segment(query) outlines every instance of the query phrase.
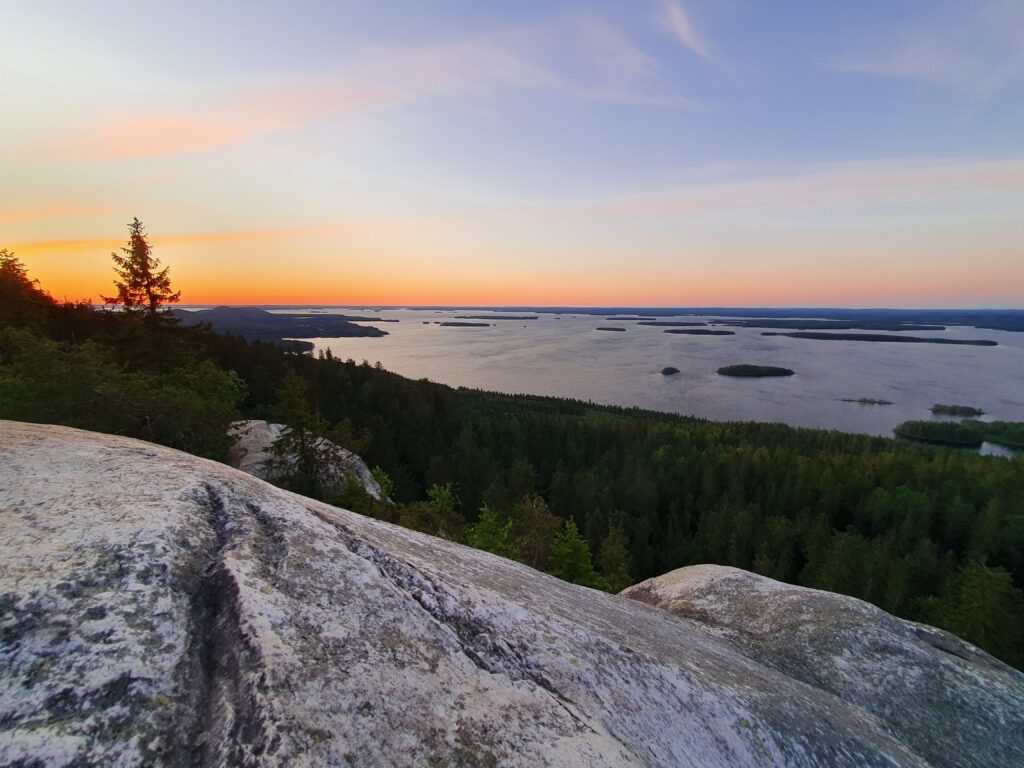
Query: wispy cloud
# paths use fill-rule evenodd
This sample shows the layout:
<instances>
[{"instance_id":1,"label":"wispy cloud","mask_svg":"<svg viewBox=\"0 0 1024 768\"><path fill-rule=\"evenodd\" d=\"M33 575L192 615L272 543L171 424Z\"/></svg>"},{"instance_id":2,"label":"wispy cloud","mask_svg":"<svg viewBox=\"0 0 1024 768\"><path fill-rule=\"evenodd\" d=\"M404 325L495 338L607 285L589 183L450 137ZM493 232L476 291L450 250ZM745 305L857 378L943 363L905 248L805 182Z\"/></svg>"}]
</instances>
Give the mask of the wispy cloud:
<instances>
[{"instance_id":1,"label":"wispy cloud","mask_svg":"<svg viewBox=\"0 0 1024 768\"><path fill-rule=\"evenodd\" d=\"M370 49L352 68L360 80L376 83L382 88L398 92L404 100L441 96L484 96L505 89L532 89L553 86L557 80L550 72L518 55L507 47L490 40L477 40L435 47L385 48Z\"/></svg>"},{"instance_id":2,"label":"wispy cloud","mask_svg":"<svg viewBox=\"0 0 1024 768\"><path fill-rule=\"evenodd\" d=\"M150 233L150 238L156 248L179 246L198 246L234 242L275 240L319 236L342 235L358 232L360 228L335 225L316 225L313 226L273 229L234 230L211 232L187 233ZM18 242L9 246L14 253L29 255L63 255L75 253L104 253L123 245L124 237L84 237L53 240L38 240Z\"/></svg>"},{"instance_id":3,"label":"wispy cloud","mask_svg":"<svg viewBox=\"0 0 1024 768\"><path fill-rule=\"evenodd\" d=\"M688 15L680 4L674 0L664 0L663 10L664 22L677 39L685 46L693 52L705 58L710 57L710 52L706 43L697 32Z\"/></svg>"},{"instance_id":4,"label":"wispy cloud","mask_svg":"<svg viewBox=\"0 0 1024 768\"><path fill-rule=\"evenodd\" d=\"M56 204L44 204L46 205L31 206L5 209L0 209L0 224L42 220L52 221L69 218L95 216L109 213L111 209L105 207Z\"/></svg>"},{"instance_id":5,"label":"wispy cloud","mask_svg":"<svg viewBox=\"0 0 1024 768\"><path fill-rule=\"evenodd\" d=\"M1018 0L996 0L983 3L971 2L959 3L928 19L917 19L912 26L905 26L838 59L835 68L845 71L928 82L984 97L990 96L1011 82L1024 78L1024 4Z\"/></svg>"},{"instance_id":6,"label":"wispy cloud","mask_svg":"<svg viewBox=\"0 0 1024 768\"><path fill-rule=\"evenodd\" d=\"M313 122L388 103L397 97L392 90L344 83L322 83L279 86L257 89L237 95L216 107L184 106L179 109L117 116L82 129L63 140L57 151L65 157L88 160L137 158L201 152L233 146L263 135L299 129Z\"/></svg>"},{"instance_id":7,"label":"wispy cloud","mask_svg":"<svg viewBox=\"0 0 1024 768\"><path fill-rule=\"evenodd\" d=\"M868 204L894 204L1024 191L1024 158L999 161L963 159L938 161L905 160L870 163L825 165L795 175L701 184L664 192L563 204L528 206L506 211L505 215L547 217L686 217L730 211L799 209Z\"/></svg>"}]
</instances>

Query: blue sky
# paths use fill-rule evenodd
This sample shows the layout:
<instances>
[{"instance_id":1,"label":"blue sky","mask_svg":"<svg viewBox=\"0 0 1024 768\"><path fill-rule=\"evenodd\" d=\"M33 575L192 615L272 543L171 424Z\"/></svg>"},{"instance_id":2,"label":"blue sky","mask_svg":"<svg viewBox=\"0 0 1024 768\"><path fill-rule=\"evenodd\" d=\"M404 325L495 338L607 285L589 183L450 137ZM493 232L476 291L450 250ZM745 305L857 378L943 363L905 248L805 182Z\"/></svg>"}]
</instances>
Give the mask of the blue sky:
<instances>
[{"instance_id":1,"label":"blue sky","mask_svg":"<svg viewBox=\"0 0 1024 768\"><path fill-rule=\"evenodd\" d=\"M131 216L141 217L191 300L419 303L968 305L1021 306L1024 292L1024 0L977 2L786 2L647 0L614 3L532 2L215 3L0 2L6 30L0 85L6 116L0 127L0 246L13 247L41 278L67 295L94 296L107 287L109 251Z\"/></svg>"}]
</instances>

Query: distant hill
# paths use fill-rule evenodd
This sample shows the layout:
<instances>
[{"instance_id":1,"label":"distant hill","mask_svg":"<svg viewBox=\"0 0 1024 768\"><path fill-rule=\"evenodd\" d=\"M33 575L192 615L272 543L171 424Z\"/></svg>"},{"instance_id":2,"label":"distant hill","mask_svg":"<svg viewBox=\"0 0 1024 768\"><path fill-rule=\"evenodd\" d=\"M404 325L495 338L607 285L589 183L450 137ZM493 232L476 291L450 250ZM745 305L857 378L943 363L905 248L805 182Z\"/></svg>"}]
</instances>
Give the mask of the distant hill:
<instances>
[{"instance_id":1,"label":"distant hill","mask_svg":"<svg viewBox=\"0 0 1024 768\"><path fill-rule=\"evenodd\" d=\"M220 306L214 308L194 311L177 309L172 313L184 325L209 324L216 332L233 334L251 340L279 342L290 348L303 351L313 349L310 342L290 342L285 340L293 339L359 337L384 337L388 332L372 326L360 325L352 321L361 321L365 318L323 314L291 314L273 313L254 307L238 307Z\"/></svg>"}]
</instances>

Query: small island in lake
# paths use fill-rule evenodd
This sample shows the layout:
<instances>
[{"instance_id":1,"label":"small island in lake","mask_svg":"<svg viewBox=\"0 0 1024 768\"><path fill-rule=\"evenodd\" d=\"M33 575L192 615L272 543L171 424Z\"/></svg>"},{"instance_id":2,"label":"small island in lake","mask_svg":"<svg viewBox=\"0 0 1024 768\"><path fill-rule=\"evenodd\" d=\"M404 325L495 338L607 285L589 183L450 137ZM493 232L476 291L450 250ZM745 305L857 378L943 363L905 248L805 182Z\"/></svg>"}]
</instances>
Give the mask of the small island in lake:
<instances>
[{"instance_id":1,"label":"small island in lake","mask_svg":"<svg viewBox=\"0 0 1024 768\"><path fill-rule=\"evenodd\" d=\"M762 336L781 336L800 339L861 341L881 343L923 343L953 345L998 346L998 342L985 339L955 339L882 334L803 332L782 333L774 332L762 332Z\"/></svg>"},{"instance_id":2,"label":"small island in lake","mask_svg":"<svg viewBox=\"0 0 1024 768\"><path fill-rule=\"evenodd\" d=\"M876 399L863 397L861 398L842 398L842 402L847 402L868 405L894 405L893 401L882 399Z\"/></svg>"},{"instance_id":3,"label":"small island in lake","mask_svg":"<svg viewBox=\"0 0 1024 768\"><path fill-rule=\"evenodd\" d=\"M676 328L664 330L665 333L674 334L712 336L736 335L734 331L714 330L703 328L680 329Z\"/></svg>"},{"instance_id":4,"label":"small island in lake","mask_svg":"<svg viewBox=\"0 0 1024 768\"><path fill-rule=\"evenodd\" d=\"M681 372L678 368L671 366L667 366L662 369L661 374L667 376L677 374Z\"/></svg>"},{"instance_id":5,"label":"small island in lake","mask_svg":"<svg viewBox=\"0 0 1024 768\"><path fill-rule=\"evenodd\" d=\"M461 320L534 320L538 319L539 315L516 315L497 314L493 315L459 315L454 319Z\"/></svg>"},{"instance_id":6,"label":"small island in lake","mask_svg":"<svg viewBox=\"0 0 1024 768\"><path fill-rule=\"evenodd\" d=\"M954 405L934 404L930 409L933 414L940 415L944 415L974 417L984 415L984 411L974 407L959 405Z\"/></svg>"},{"instance_id":7,"label":"small island in lake","mask_svg":"<svg viewBox=\"0 0 1024 768\"><path fill-rule=\"evenodd\" d=\"M625 332L626 329L622 327L597 327L595 330L602 331Z\"/></svg>"},{"instance_id":8,"label":"small island in lake","mask_svg":"<svg viewBox=\"0 0 1024 768\"><path fill-rule=\"evenodd\" d=\"M674 321L642 321L637 323L637 325L644 326L658 326L683 327L706 326L706 322L688 322L682 321L678 322Z\"/></svg>"},{"instance_id":9,"label":"small island in lake","mask_svg":"<svg viewBox=\"0 0 1024 768\"><path fill-rule=\"evenodd\" d=\"M473 322L451 321L439 322L439 325L443 327L490 327L490 323L482 322Z\"/></svg>"},{"instance_id":10,"label":"small island in lake","mask_svg":"<svg viewBox=\"0 0 1024 768\"><path fill-rule=\"evenodd\" d=\"M727 376L738 377L773 377L790 376L796 374L793 370L781 367L745 364L739 364L722 367L717 370L718 374Z\"/></svg>"}]
</instances>

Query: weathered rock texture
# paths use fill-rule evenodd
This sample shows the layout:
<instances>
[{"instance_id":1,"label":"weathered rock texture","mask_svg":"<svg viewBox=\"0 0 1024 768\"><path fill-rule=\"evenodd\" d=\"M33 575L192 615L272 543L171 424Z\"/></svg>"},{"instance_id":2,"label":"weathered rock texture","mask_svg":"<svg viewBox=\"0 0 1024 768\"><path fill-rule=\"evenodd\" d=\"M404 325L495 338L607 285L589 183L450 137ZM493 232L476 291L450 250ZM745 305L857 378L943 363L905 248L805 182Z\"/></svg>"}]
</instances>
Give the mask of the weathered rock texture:
<instances>
[{"instance_id":1,"label":"weathered rock texture","mask_svg":"<svg viewBox=\"0 0 1024 768\"><path fill-rule=\"evenodd\" d=\"M754 660L874 714L913 751L935 765L964 766L1024 765L1024 675L949 633L895 617L866 602L837 594L790 585L739 569L715 565L698 565L676 570L626 589L622 595L662 608L716 635Z\"/></svg>"},{"instance_id":2,"label":"weathered rock texture","mask_svg":"<svg viewBox=\"0 0 1024 768\"><path fill-rule=\"evenodd\" d=\"M275 457L271 452L271 446L287 428L285 425L258 420L239 421L232 425L229 434L237 440L230 452L229 459L230 465L258 478L272 481L276 479L277 473ZM359 456L346 449L338 447L340 459L335 483L339 486L349 477L355 477L374 500L382 501L382 491L371 471ZM326 439L321 438L321 442L331 444Z\"/></svg>"},{"instance_id":3,"label":"weathered rock texture","mask_svg":"<svg viewBox=\"0 0 1024 768\"><path fill-rule=\"evenodd\" d=\"M352 765L835 766L1021 764L1020 715L1021 676L974 652L935 666L936 680L909 675L886 683L918 691L922 719L903 723L787 671L719 628L627 599L573 586L509 561L303 499L228 467L142 442L62 428L0 421L0 765ZM963 678L962 707L927 710L927 700L953 673ZM927 733L960 732L943 755L921 746ZM865 621L890 622L884 614L865 615Z\"/></svg>"}]
</instances>

